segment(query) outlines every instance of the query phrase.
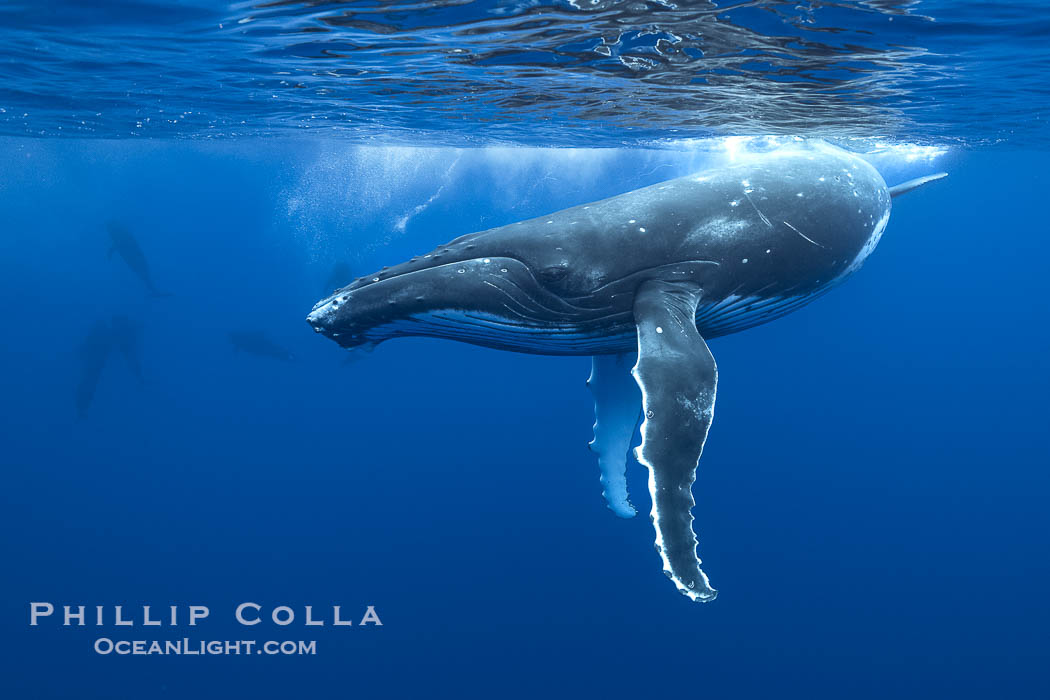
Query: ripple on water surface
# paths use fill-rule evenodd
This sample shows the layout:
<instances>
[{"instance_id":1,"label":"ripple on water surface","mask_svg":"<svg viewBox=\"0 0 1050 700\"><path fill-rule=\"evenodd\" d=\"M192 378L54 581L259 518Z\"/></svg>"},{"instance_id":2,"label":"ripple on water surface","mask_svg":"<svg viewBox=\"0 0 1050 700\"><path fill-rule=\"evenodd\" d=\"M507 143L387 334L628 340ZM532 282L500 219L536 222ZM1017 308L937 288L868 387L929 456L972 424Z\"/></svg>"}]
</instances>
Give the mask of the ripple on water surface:
<instances>
[{"instance_id":1,"label":"ripple on water surface","mask_svg":"<svg viewBox=\"0 0 1050 700\"><path fill-rule=\"evenodd\" d=\"M1013 141L1032 144L1045 139L1045 73L1050 67L1050 6L1033 0L993 4L903 0L817 2L674 0L360 1L180 2L113 0L88 3L67 1L9 3L0 9L6 79L0 89L0 133L9 135L180 136L207 137L322 131L365 141L446 143L612 146L736 134L799 134L832 138L886 138L921 143Z\"/></svg>"}]
</instances>

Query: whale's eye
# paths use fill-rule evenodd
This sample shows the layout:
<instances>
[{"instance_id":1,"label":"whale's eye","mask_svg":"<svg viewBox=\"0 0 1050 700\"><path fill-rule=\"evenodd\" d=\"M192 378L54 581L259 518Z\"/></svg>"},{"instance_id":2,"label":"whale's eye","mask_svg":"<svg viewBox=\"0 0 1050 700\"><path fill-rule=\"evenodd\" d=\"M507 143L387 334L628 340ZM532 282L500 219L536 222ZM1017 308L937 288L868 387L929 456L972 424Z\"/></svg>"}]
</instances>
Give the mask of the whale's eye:
<instances>
[{"instance_id":1,"label":"whale's eye","mask_svg":"<svg viewBox=\"0 0 1050 700\"><path fill-rule=\"evenodd\" d=\"M569 271L567 267L561 266L552 266L539 270L538 274L542 281L549 283L557 282L565 278Z\"/></svg>"}]
</instances>

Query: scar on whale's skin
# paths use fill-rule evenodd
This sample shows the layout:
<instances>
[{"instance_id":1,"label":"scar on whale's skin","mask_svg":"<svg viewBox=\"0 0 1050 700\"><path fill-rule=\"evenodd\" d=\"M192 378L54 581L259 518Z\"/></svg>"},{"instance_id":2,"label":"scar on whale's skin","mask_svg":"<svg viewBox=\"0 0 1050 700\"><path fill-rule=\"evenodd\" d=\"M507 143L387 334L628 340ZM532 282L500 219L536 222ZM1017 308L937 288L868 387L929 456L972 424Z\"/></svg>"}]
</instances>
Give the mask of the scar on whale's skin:
<instances>
[{"instance_id":1,"label":"scar on whale's skin","mask_svg":"<svg viewBox=\"0 0 1050 700\"><path fill-rule=\"evenodd\" d=\"M753 200L750 194L751 190L745 188L744 194L747 199L766 226L773 228L771 221L766 216L758 207Z\"/></svg>"},{"instance_id":2,"label":"scar on whale's skin","mask_svg":"<svg viewBox=\"0 0 1050 700\"><path fill-rule=\"evenodd\" d=\"M796 233L807 241L822 248L826 248L827 247L810 238L804 234L798 229L787 221L781 222L788 227Z\"/></svg>"}]
</instances>

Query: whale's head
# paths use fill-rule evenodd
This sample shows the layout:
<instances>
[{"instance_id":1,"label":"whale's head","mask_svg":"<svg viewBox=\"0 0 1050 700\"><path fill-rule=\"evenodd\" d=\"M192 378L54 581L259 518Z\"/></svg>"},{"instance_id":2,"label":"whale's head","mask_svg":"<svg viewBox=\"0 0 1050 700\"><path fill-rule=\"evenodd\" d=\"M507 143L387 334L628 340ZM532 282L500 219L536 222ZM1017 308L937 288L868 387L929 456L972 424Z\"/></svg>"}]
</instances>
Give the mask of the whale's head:
<instances>
[{"instance_id":1,"label":"whale's head","mask_svg":"<svg viewBox=\"0 0 1050 700\"><path fill-rule=\"evenodd\" d=\"M327 336L347 348L370 346L394 337L411 336L446 337L489 345L501 345L500 339L556 325L559 317L572 318L575 311L549 287L564 279L557 265L536 268L525 262L508 256L468 257L446 253L426 255L359 279L317 303L306 319L314 330Z\"/></svg>"}]
</instances>

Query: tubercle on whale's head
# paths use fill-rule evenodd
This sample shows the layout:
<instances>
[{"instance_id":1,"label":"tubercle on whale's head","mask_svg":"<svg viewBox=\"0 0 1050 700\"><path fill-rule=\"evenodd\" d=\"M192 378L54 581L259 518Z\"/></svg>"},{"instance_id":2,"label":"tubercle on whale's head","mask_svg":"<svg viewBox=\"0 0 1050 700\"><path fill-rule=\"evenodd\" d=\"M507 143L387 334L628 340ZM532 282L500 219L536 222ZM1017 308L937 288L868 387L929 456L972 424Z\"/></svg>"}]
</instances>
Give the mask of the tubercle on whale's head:
<instances>
[{"instance_id":1,"label":"tubercle on whale's head","mask_svg":"<svg viewBox=\"0 0 1050 700\"><path fill-rule=\"evenodd\" d=\"M497 251L491 250L492 246L482 244L481 237L488 232L484 231L458 237L426 253L413 256L407 260L390 266L385 266L374 273L357 278L332 295L336 296L341 292L352 291L410 273L423 271L452 263L467 261L487 255L491 257L500 255Z\"/></svg>"}]
</instances>

